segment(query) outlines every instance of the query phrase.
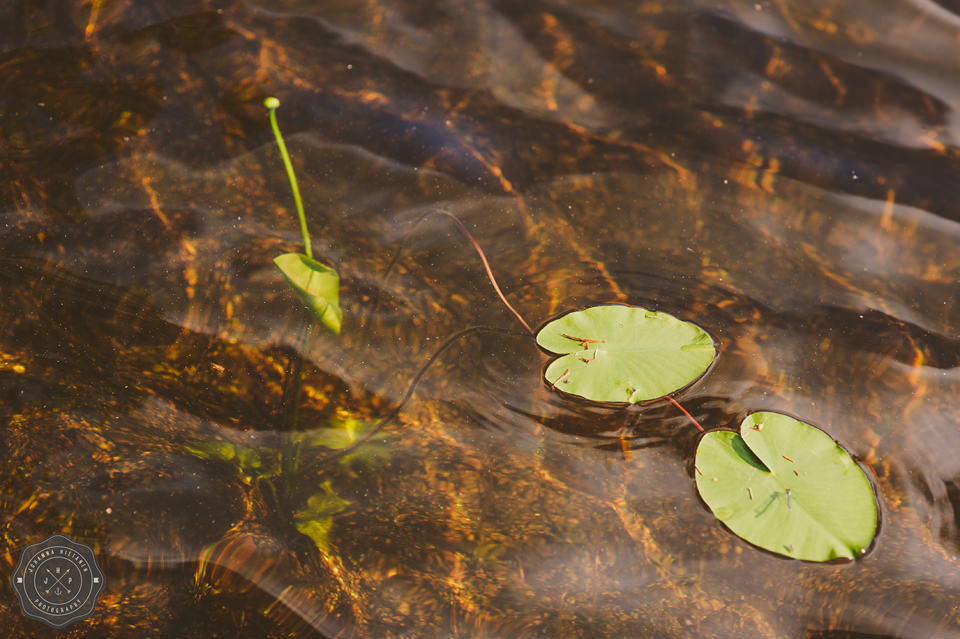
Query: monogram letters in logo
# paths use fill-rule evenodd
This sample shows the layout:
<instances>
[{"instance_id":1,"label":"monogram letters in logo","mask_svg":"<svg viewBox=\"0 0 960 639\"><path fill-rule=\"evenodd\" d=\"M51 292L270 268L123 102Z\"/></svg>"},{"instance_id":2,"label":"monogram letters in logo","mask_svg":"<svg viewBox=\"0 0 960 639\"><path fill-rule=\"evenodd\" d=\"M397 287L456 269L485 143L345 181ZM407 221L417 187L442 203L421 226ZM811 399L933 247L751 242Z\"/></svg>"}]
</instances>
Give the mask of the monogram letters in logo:
<instances>
[{"instance_id":1,"label":"monogram letters in logo","mask_svg":"<svg viewBox=\"0 0 960 639\"><path fill-rule=\"evenodd\" d=\"M27 616L44 622L56 628L60 628L92 614L96 601L104 587L104 578L91 548L61 535L53 535L47 539L24 549L11 580L19 599L23 613Z\"/></svg>"}]
</instances>

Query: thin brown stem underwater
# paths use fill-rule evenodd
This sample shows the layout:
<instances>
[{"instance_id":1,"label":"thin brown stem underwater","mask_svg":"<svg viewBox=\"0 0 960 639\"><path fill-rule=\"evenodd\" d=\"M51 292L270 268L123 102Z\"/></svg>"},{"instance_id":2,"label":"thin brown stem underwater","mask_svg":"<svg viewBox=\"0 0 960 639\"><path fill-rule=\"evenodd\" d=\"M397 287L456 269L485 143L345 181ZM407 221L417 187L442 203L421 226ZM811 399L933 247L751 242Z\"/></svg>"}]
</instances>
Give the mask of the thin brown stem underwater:
<instances>
[{"instance_id":1,"label":"thin brown stem underwater","mask_svg":"<svg viewBox=\"0 0 960 639\"><path fill-rule=\"evenodd\" d=\"M507 307L530 334L534 334L533 330L520 314L507 300L499 287L491 268L482 248L462 221L455 215L447 211L438 209L435 212L449 217L455 221L477 252L482 262L492 286L502 302Z\"/></svg>"}]
</instances>

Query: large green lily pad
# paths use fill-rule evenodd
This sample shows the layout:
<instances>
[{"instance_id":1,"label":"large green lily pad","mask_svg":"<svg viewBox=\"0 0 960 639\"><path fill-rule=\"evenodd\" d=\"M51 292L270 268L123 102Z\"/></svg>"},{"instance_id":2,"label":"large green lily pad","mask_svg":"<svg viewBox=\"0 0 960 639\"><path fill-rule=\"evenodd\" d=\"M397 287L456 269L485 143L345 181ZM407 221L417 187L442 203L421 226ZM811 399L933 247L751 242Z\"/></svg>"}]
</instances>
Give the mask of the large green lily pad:
<instances>
[{"instance_id":1,"label":"large green lily pad","mask_svg":"<svg viewBox=\"0 0 960 639\"><path fill-rule=\"evenodd\" d=\"M752 544L785 556L812 561L825 561L836 558L855 558L869 546L876 534L877 508L873 490L865 474L845 450L823 431L786 415L770 412L758 412L750 415L742 422L739 434L731 431L712 431L703 436L697 448L695 466L696 484L700 495L713 512L731 531Z\"/></svg>"},{"instance_id":2,"label":"large green lily pad","mask_svg":"<svg viewBox=\"0 0 960 639\"><path fill-rule=\"evenodd\" d=\"M320 323L336 335L340 333L342 321L342 311L339 305L339 277L336 271L301 253L286 253L274 258L274 262L294 291Z\"/></svg>"},{"instance_id":3,"label":"large green lily pad","mask_svg":"<svg viewBox=\"0 0 960 639\"><path fill-rule=\"evenodd\" d=\"M548 323L537 334L537 343L547 351L562 355L549 365L545 373L545 380L559 391L598 402L636 403L663 397L690 384L705 372L715 357L716 351L712 338L701 328L665 313L651 311L640 307L620 305L601 305L570 313Z\"/></svg>"}]
</instances>

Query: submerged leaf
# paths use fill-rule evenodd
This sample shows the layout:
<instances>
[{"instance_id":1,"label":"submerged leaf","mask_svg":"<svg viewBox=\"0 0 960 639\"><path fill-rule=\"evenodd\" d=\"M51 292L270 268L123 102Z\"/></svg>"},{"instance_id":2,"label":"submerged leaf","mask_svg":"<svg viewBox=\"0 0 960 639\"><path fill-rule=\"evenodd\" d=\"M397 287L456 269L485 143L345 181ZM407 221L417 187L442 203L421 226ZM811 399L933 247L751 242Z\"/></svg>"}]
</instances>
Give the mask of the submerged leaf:
<instances>
[{"instance_id":1,"label":"submerged leaf","mask_svg":"<svg viewBox=\"0 0 960 639\"><path fill-rule=\"evenodd\" d=\"M357 443L375 424L371 421L358 419L351 417L344 417L336 416L329 419L325 426L293 434L293 440L311 447L320 446L335 450L345 449Z\"/></svg>"},{"instance_id":2,"label":"submerged leaf","mask_svg":"<svg viewBox=\"0 0 960 639\"><path fill-rule=\"evenodd\" d=\"M312 539L320 551L324 553L329 553L329 546L328 535L333 523L333 517L344 510L351 503L335 493L329 480L321 485L323 492L315 494L308 498L306 506L294 514L295 525L298 531Z\"/></svg>"},{"instance_id":3,"label":"submerged leaf","mask_svg":"<svg viewBox=\"0 0 960 639\"><path fill-rule=\"evenodd\" d=\"M296 253L287 253L274 258L274 262L295 292L307 306L319 322L335 334L340 334L342 319L342 311L339 305L339 277L337 271L320 263L304 254Z\"/></svg>"},{"instance_id":4,"label":"submerged leaf","mask_svg":"<svg viewBox=\"0 0 960 639\"><path fill-rule=\"evenodd\" d=\"M876 534L877 508L872 488L865 474L845 450L821 430L785 415L768 411L750 414L742 423L739 434L729 431L711 431L702 437L696 453L696 484L700 495L716 516L733 532L750 543L785 556L811 561L825 561L835 558L855 558L869 546Z\"/></svg>"},{"instance_id":5,"label":"submerged leaf","mask_svg":"<svg viewBox=\"0 0 960 639\"><path fill-rule=\"evenodd\" d=\"M186 450L193 455L201 459L216 459L222 461L231 461L235 458L236 454L235 446L228 442L217 440L197 442L191 445L186 445Z\"/></svg>"},{"instance_id":6,"label":"submerged leaf","mask_svg":"<svg viewBox=\"0 0 960 639\"><path fill-rule=\"evenodd\" d=\"M537 343L547 351L562 355L550 364L545 373L546 381L562 392L599 402L637 403L662 397L690 384L705 372L714 359L716 351L712 338L698 326L678 319L668 314L631 306L617 305L601 305L570 313L548 323L537 333Z\"/></svg>"},{"instance_id":7,"label":"submerged leaf","mask_svg":"<svg viewBox=\"0 0 960 639\"><path fill-rule=\"evenodd\" d=\"M255 449L219 440L196 442L186 446L186 450L191 454L200 459L210 459L229 463L235 466L243 482L250 485L256 478L274 476L279 473L279 466L274 458L269 460L273 463L265 463L260 454Z\"/></svg>"}]
</instances>

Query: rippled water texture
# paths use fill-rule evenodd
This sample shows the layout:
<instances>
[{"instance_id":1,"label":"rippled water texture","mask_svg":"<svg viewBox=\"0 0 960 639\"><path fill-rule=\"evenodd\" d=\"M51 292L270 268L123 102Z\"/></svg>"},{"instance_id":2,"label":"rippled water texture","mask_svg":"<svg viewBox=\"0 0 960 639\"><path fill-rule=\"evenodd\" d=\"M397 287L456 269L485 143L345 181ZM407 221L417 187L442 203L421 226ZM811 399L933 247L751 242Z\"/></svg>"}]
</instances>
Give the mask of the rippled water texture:
<instances>
[{"instance_id":1,"label":"rippled water texture","mask_svg":"<svg viewBox=\"0 0 960 639\"><path fill-rule=\"evenodd\" d=\"M960 7L955 1L759 2L305 0L10 2L0 7L0 476L1 566L8 577L22 548L58 531L95 547L108 581L95 615L72 626L71 637L607 638L612 637L960 638L960 206ZM662 310L701 325L716 337L721 355L707 375L676 398L708 428L733 427L751 410L782 410L826 429L861 461L877 490L882 528L872 551L853 563L805 564L760 551L725 530L696 495L692 463L698 432L667 402L614 410L563 400L541 381L546 357L496 298L469 243L439 208L460 216L486 251L506 295L532 325L590 303L625 302ZM270 261L300 244L293 206L261 102L270 94L282 100L278 114L300 177L317 258L341 271L345 320L340 338L314 328ZM0 622L10 637L67 636L20 615L12 589L0 587ZM345 447L378 429L359 449Z\"/></svg>"}]
</instances>

